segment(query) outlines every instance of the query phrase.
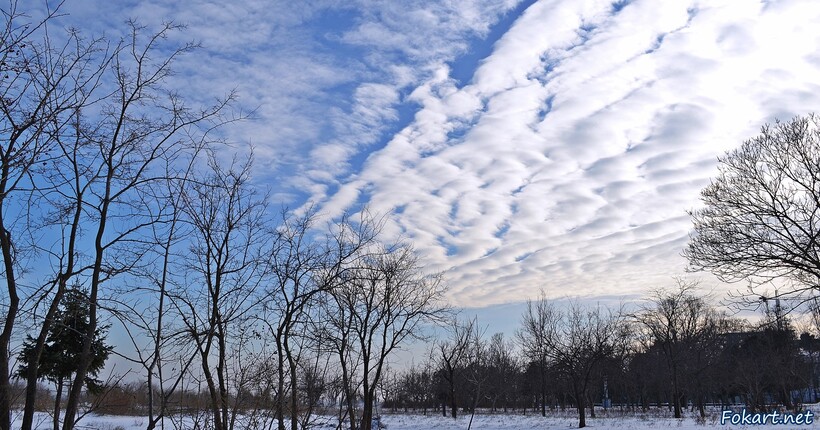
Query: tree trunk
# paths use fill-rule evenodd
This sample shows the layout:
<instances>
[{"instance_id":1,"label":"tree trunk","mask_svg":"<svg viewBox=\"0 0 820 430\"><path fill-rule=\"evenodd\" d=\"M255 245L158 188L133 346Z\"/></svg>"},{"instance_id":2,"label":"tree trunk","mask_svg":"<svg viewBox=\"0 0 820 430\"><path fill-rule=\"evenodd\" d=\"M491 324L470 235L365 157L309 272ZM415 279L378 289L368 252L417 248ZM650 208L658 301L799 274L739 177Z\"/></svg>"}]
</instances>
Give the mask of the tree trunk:
<instances>
[{"instance_id":1,"label":"tree trunk","mask_svg":"<svg viewBox=\"0 0 820 430\"><path fill-rule=\"evenodd\" d=\"M4 263L4 271L8 294L8 308L0 339L0 430L11 430L11 387L9 379L10 370L9 365L9 346L15 321L19 307L19 298L17 292L13 261L13 253L11 241L11 233L4 228L0 226L0 241ZM0 225L3 226L2 215L0 213Z\"/></svg>"},{"instance_id":2,"label":"tree trunk","mask_svg":"<svg viewBox=\"0 0 820 430\"><path fill-rule=\"evenodd\" d=\"M541 411L542 417L546 417L546 403L547 387L546 366L546 362L545 358L541 357L540 364L539 379L539 383L541 398Z\"/></svg>"},{"instance_id":3,"label":"tree trunk","mask_svg":"<svg viewBox=\"0 0 820 430\"><path fill-rule=\"evenodd\" d=\"M227 430L233 427L229 427L230 408L228 402L228 393L225 378L225 370L222 364L217 367L217 377L219 393L218 396L220 410L221 408L222 429ZM224 352L220 350L220 362L224 359L223 356Z\"/></svg>"},{"instance_id":4,"label":"tree trunk","mask_svg":"<svg viewBox=\"0 0 820 430\"><path fill-rule=\"evenodd\" d=\"M57 386L55 395L55 399L53 417L53 426L54 430L59 430L60 426L60 418L61 402L63 386L63 378L59 378L57 382Z\"/></svg>"},{"instance_id":5,"label":"tree trunk","mask_svg":"<svg viewBox=\"0 0 820 430\"><path fill-rule=\"evenodd\" d=\"M673 403L674 417L677 418L681 418L682 416L682 410L681 397L677 392L673 394Z\"/></svg>"},{"instance_id":6,"label":"tree trunk","mask_svg":"<svg viewBox=\"0 0 820 430\"><path fill-rule=\"evenodd\" d=\"M39 363L45 348L46 339L52 323L54 316L57 312L59 304L64 294L68 277L61 274L56 293L45 316L36 341L34 350L30 361L27 365L26 382L25 403L21 430L32 430L33 422L37 392L37 386Z\"/></svg>"},{"instance_id":7,"label":"tree trunk","mask_svg":"<svg viewBox=\"0 0 820 430\"><path fill-rule=\"evenodd\" d=\"M348 417L350 422L350 430L356 430L356 422L354 402L354 396L352 387L350 385L350 377L348 374L347 368L345 364L342 364L342 370L344 393L347 410Z\"/></svg>"},{"instance_id":8,"label":"tree trunk","mask_svg":"<svg viewBox=\"0 0 820 430\"><path fill-rule=\"evenodd\" d=\"M450 392L450 396L451 406L450 404L452 418L455 419L457 418L457 404L456 400L455 389L453 385L451 384Z\"/></svg>"},{"instance_id":9,"label":"tree trunk","mask_svg":"<svg viewBox=\"0 0 820 430\"><path fill-rule=\"evenodd\" d=\"M361 430L372 430L373 408L373 395L374 394L367 392L371 390L365 390L363 400L363 407L361 425Z\"/></svg>"},{"instance_id":10,"label":"tree trunk","mask_svg":"<svg viewBox=\"0 0 820 430\"><path fill-rule=\"evenodd\" d=\"M79 359L75 377L70 389L67 401L66 410L62 430L73 430L75 425L75 420L79 411L80 399L90 363L92 357L91 352L92 341L97 327L97 301L100 278L100 269L96 269L95 273L92 277L92 284L90 298L88 331L86 331L82 349ZM101 267L102 259L100 258L98 262ZM100 252L103 252L100 246Z\"/></svg>"},{"instance_id":11,"label":"tree trunk","mask_svg":"<svg viewBox=\"0 0 820 430\"><path fill-rule=\"evenodd\" d=\"M675 418L680 418L682 411L680 395L680 391L678 388L678 369L677 365L673 363L672 366L672 405L674 409L675 413Z\"/></svg>"},{"instance_id":12,"label":"tree trunk","mask_svg":"<svg viewBox=\"0 0 820 430\"><path fill-rule=\"evenodd\" d=\"M589 405L590 415L591 418L596 418L594 406L594 402L587 398L586 401Z\"/></svg>"},{"instance_id":13,"label":"tree trunk","mask_svg":"<svg viewBox=\"0 0 820 430\"><path fill-rule=\"evenodd\" d=\"M226 430L223 426L223 418L221 412L221 402L218 398L219 392L214 382L213 377L207 362L207 354L202 354L202 364L203 372L209 391L212 411L214 415L214 430Z\"/></svg>"},{"instance_id":14,"label":"tree trunk","mask_svg":"<svg viewBox=\"0 0 820 430\"><path fill-rule=\"evenodd\" d=\"M474 401L471 408L471 412L470 419L468 425L467 430L471 430L472 423L476 412L477 407L480 397L480 383L478 388L474 396Z\"/></svg>"},{"instance_id":15,"label":"tree trunk","mask_svg":"<svg viewBox=\"0 0 820 430\"><path fill-rule=\"evenodd\" d=\"M275 407L276 411L275 415L278 423L278 430L285 430L284 417L284 383L285 379L284 368L284 357L282 353L282 349L281 334L277 333L276 337L277 355L277 374L278 378L277 385L277 394Z\"/></svg>"},{"instance_id":16,"label":"tree trunk","mask_svg":"<svg viewBox=\"0 0 820 430\"><path fill-rule=\"evenodd\" d=\"M576 392L577 404L579 416L579 428L583 428L586 427L585 404L585 394Z\"/></svg>"},{"instance_id":17,"label":"tree trunk","mask_svg":"<svg viewBox=\"0 0 820 430\"><path fill-rule=\"evenodd\" d=\"M679 390L677 366L673 364L672 366L673 380L673 396L674 418L682 418L681 396Z\"/></svg>"},{"instance_id":18,"label":"tree trunk","mask_svg":"<svg viewBox=\"0 0 820 430\"><path fill-rule=\"evenodd\" d=\"M298 393L297 386L298 382L297 375L297 367L295 362L289 357L288 359L289 363L289 374L291 381L290 411L291 430L298 430Z\"/></svg>"}]
</instances>

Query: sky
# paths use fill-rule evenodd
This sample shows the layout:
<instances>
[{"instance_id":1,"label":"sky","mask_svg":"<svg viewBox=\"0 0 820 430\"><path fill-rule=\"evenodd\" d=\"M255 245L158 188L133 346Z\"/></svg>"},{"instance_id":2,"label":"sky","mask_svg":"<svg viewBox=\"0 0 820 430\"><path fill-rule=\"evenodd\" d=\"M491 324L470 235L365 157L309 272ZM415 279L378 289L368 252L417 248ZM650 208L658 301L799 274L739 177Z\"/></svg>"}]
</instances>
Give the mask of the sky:
<instances>
[{"instance_id":1,"label":"sky","mask_svg":"<svg viewBox=\"0 0 820 430\"><path fill-rule=\"evenodd\" d=\"M716 173L717 157L755 135L764 123L814 111L820 103L820 6L811 0L609 1L579 0L339 1L120 1L68 0L59 23L78 28L86 34L120 35L129 17L151 28L168 19L188 27L171 41L197 40L203 47L180 59L170 83L191 101L206 103L235 89L239 96L235 109L253 114L223 131L232 145L223 151L246 153L252 146L255 162L254 181L270 192L272 203L297 209L313 203L328 217L363 209L386 216L385 237L402 237L414 243L429 271L442 271L449 287L448 300L459 307L510 309L507 305L539 296L613 300L639 297L656 288L674 285L673 276L685 275L686 261L681 255L692 226L687 210L699 207L699 192ZM705 287L735 289L743 286L723 286L707 276Z\"/></svg>"}]
</instances>

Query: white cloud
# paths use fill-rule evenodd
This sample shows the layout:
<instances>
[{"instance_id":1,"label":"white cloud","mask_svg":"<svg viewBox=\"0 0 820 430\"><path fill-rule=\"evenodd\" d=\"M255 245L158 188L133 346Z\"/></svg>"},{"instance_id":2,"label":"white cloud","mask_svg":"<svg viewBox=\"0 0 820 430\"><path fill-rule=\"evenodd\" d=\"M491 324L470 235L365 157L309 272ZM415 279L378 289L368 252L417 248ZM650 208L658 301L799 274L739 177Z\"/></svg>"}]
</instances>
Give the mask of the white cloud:
<instances>
[{"instance_id":1,"label":"white cloud","mask_svg":"<svg viewBox=\"0 0 820 430\"><path fill-rule=\"evenodd\" d=\"M820 20L820 11L801 2L661 2L636 0L614 15L609 1L540 1L529 8L495 46L493 53L482 62L471 83L459 89L440 73L413 91L412 98L422 106L413 123L393 137L385 148L373 154L354 180L340 188L343 196L352 188L364 192L373 209L385 211L401 208L391 219L393 229L408 234L428 257L430 269L445 270L454 303L480 305L532 298L542 285L550 295L636 293L665 284L685 266L680 254L691 225L685 211L698 205L697 194L715 172L715 157L753 135L763 122L815 110L820 98L817 86L820 58L814 52L820 33L812 23ZM331 198L327 206L336 211L349 206L352 199Z\"/></svg>"},{"instance_id":2,"label":"white cloud","mask_svg":"<svg viewBox=\"0 0 820 430\"><path fill-rule=\"evenodd\" d=\"M679 255L691 225L684 211L698 205L697 194L715 172L715 157L753 135L764 122L815 110L820 103L819 9L810 2L793 0L763 2L724 0L666 2L635 0L615 13L609 0L538 0L517 17L465 85L453 79L451 66L489 35L492 25L516 6L516 1L375 1L291 3L256 0L230 3L202 0L183 3L155 0L114 5L67 3L68 20L93 33L110 31L131 15L150 25L170 19L190 25L179 40L198 39L205 49L183 60L173 84L192 99L203 101L237 88L242 108L255 110L255 118L229 130L230 141L255 144L259 177L269 181L277 198L318 201L330 215L367 203L374 212L391 213L386 232L412 238L433 270L445 270L455 304L480 305L526 299L543 286L552 296L632 294L666 283L685 266ZM413 116L401 131L394 128Z\"/></svg>"},{"instance_id":3,"label":"white cloud","mask_svg":"<svg viewBox=\"0 0 820 430\"><path fill-rule=\"evenodd\" d=\"M452 2L425 1L399 2L368 0L341 2L333 0L304 3L258 0L227 3L213 0L195 0L183 3L166 0L143 0L109 4L71 3L65 5L63 23L79 27L89 35L104 32L115 37L122 33L124 20L133 18L153 29L167 20L186 25L186 31L172 37L174 44L193 40L202 43L203 49L181 59L176 66L177 74L169 84L194 102L208 102L235 89L240 96L238 109L254 112L252 119L225 130L229 141L254 144L259 178L273 184L275 195L321 201L337 189L338 178L347 176L399 118L397 106L405 102L404 97L448 61L467 51L471 39L484 37L493 23L517 2L480 0Z\"/></svg>"}]
</instances>

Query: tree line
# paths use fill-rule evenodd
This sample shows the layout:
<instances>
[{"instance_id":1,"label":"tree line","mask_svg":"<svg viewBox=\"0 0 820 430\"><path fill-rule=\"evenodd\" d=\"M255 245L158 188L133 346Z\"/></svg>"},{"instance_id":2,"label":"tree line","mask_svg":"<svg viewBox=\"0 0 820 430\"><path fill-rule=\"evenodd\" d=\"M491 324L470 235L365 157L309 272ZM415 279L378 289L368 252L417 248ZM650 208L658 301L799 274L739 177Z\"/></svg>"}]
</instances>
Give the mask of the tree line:
<instances>
[{"instance_id":1,"label":"tree line","mask_svg":"<svg viewBox=\"0 0 820 430\"><path fill-rule=\"evenodd\" d=\"M585 426L587 414L594 417L596 408L615 408L620 411L645 412L651 408L668 408L677 419L689 407L705 419L708 405L729 406L743 404L749 411L768 411L778 406L797 411L802 403L817 402L819 397L818 364L820 349L816 320L801 333L780 305L770 307L758 323L730 316L711 305L707 297L696 294L695 284L681 281L675 288L657 291L654 296L632 311L584 306L575 301L563 305L545 298L528 302L519 327L512 340L499 333L488 336L476 320L454 321L449 327L447 336L435 342L428 360L386 379L385 408L447 414L454 418L461 413L472 415L477 411L511 413L539 413L545 416L552 410L577 409L580 428Z\"/></svg>"},{"instance_id":2,"label":"tree line","mask_svg":"<svg viewBox=\"0 0 820 430\"><path fill-rule=\"evenodd\" d=\"M304 327L310 338L293 335L302 345L295 363L295 381L290 380L291 367L278 365L278 356L270 351L255 350L250 344L271 337L260 333L243 333L233 353L250 358L227 358L230 368L218 412L214 411L214 393L203 371L191 368L176 390L143 382L98 381L98 390L89 390L84 399L95 412L152 416L178 428L214 424L216 416L228 417L226 428L266 427L296 419L296 428L334 425L341 429L366 428L365 416L376 426L380 412L438 414L454 418L467 414L471 423L475 414L539 414L545 417L558 411L576 411L580 428L603 409L617 413L641 413L662 409L679 418L688 408L705 421L709 407L731 408L742 405L749 411L769 411L779 407L798 412L804 403L815 403L820 397L820 341L817 337L820 315L817 306L811 306L804 322L796 323L778 302L768 306L758 323L731 316L710 304L710 297L697 294L696 284L680 281L674 288L661 290L630 310L582 305L576 301L557 301L544 298L529 301L513 336L496 333L489 335L476 319L447 318L442 335L430 339L427 358L407 367L397 367L388 360L368 360L367 353L355 352L322 337L333 318L316 314L310 317L322 327ZM360 325L345 323L341 329L365 334ZM339 350L361 356L358 360L340 360ZM339 322L351 315L337 307ZM354 344L362 345L362 334L356 334ZM380 365L380 377L371 376Z\"/></svg>"}]
</instances>

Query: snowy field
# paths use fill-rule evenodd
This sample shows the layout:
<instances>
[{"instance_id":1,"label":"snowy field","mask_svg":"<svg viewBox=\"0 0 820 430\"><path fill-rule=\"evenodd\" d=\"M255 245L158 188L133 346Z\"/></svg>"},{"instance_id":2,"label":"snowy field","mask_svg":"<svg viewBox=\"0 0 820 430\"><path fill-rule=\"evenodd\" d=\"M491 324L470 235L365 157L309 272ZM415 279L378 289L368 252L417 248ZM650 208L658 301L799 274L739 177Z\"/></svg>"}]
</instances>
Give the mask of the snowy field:
<instances>
[{"instance_id":1,"label":"snowy field","mask_svg":"<svg viewBox=\"0 0 820 430\"><path fill-rule=\"evenodd\" d=\"M720 411L712 411L704 422L699 420L696 413L688 413L684 419L674 419L663 411L655 411L645 414L608 414L601 410L596 418L587 418L587 428L602 429L637 430L660 429L699 430L707 428L736 429L763 428L798 429L815 427L820 424L797 426L799 425L720 425ZM480 430L577 429L577 417L570 411L563 413L556 413L545 418L538 415L514 415L508 414L476 415L473 420L471 429ZM430 429L445 430L463 430L468 428L470 416L462 416L455 420L438 415L392 414L384 414L381 420L388 430ZM141 417L88 415L81 420L77 430L144 430L148 419ZM42 413L37 416L37 429L48 430L52 428L50 415ZM337 427L334 418L328 416L324 423L316 422L315 429L333 429ZM191 423L176 426L170 420L165 423L165 430L180 428L196 428ZM820 413L819 405L809 405L807 409ZM19 429L19 419L15 419L12 429Z\"/></svg>"}]
</instances>

